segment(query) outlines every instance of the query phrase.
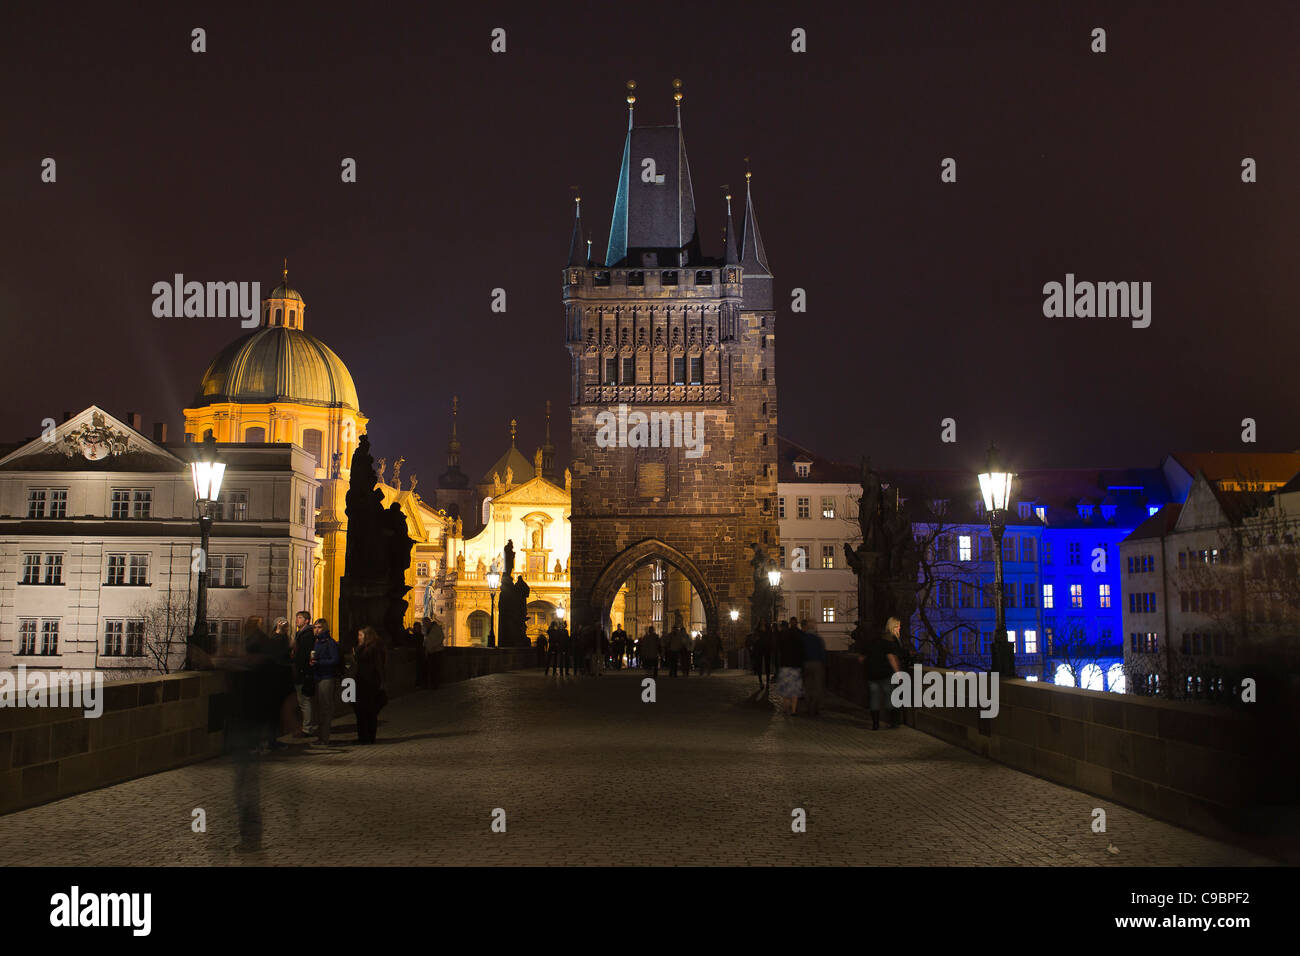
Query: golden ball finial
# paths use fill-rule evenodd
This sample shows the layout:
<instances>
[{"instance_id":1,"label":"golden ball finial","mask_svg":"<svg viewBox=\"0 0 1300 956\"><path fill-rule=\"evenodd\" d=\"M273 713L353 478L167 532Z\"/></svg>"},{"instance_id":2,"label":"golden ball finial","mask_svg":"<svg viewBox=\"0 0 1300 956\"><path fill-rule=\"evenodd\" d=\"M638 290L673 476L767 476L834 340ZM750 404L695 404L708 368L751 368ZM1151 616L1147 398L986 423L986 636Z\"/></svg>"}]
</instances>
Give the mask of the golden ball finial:
<instances>
[{"instance_id":1,"label":"golden ball finial","mask_svg":"<svg viewBox=\"0 0 1300 956\"><path fill-rule=\"evenodd\" d=\"M752 172L747 170L745 176L747 184L749 183L752 177Z\"/></svg>"},{"instance_id":2,"label":"golden ball finial","mask_svg":"<svg viewBox=\"0 0 1300 956\"><path fill-rule=\"evenodd\" d=\"M673 97L675 104L680 105L684 97L682 90L683 85L681 79L674 79L672 85L674 90Z\"/></svg>"},{"instance_id":3,"label":"golden ball finial","mask_svg":"<svg viewBox=\"0 0 1300 956\"><path fill-rule=\"evenodd\" d=\"M626 84L627 93L626 100L630 108L635 105L636 99L635 93L636 83L634 80L629 80Z\"/></svg>"}]
</instances>

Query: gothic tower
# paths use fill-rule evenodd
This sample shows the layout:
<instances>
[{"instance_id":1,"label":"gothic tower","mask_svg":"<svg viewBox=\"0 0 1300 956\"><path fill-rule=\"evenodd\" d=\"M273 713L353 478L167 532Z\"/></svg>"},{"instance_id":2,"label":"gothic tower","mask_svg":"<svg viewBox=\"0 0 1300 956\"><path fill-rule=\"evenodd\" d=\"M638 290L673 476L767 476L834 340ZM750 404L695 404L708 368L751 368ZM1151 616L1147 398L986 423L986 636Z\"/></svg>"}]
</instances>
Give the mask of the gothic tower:
<instances>
[{"instance_id":1,"label":"gothic tower","mask_svg":"<svg viewBox=\"0 0 1300 956\"><path fill-rule=\"evenodd\" d=\"M593 616L604 625L618 589L639 566L662 561L680 570L699 594L708 626L723 634L721 619L732 607L745 612L754 589L751 542L773 553L777 544L776 404L773 281L759 232L747 175L745 225L738 245L727 195L727 231L722 257L706 257L701 248L681 118L681 82L674 81L675 125L639 126L634 123L635 84L628 83L628 122L605 261L592 261L582 228L580 196L563 284L567 347L571 357L572 527L572 597L574 617L581 624Z\"/></svg>"}]
</instances>

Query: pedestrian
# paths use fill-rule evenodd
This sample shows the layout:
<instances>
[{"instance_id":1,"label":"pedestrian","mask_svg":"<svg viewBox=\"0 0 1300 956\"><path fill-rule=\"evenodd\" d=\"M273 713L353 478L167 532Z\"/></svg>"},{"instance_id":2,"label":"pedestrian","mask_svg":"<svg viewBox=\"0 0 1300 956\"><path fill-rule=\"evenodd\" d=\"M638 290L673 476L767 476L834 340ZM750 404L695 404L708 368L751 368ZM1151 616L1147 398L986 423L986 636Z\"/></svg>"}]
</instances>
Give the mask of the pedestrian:
<instances>
[{"instance_id":1,"label":"pedestrian","mask_svg":"<svg viewBox=\"0 0 1300 956\"><path fill-rule=\"evenodd\" d=\"M535 647L538 665L545 667L547 662L548 640L548 636L546 631L539 631L536 638Z\"/></svg>"},{"instance_id":2,"label":"pedestrian","mask_svg":"<svg viewBox=\"0 0 1300 956\"><path fill-rule=\"evenodd\" d=\"M643 669L652 671L653 677L657 679L659 667L659 658L661 649L660 638L652 625L639 642L638 646L637 655Z\"/></svg>"},{"instance_id":3,"label":"pedestrian","mask_svg":"<svg viewBox=\"0 0 1300 956\"><path fill-rule=\"evenodd\" d=\"M444 631L439 621L430 617L425 617L422 622L423 628L423 652L426 662L425 671L427 688L436 690L440 686L445 635Z\"/></svg>"},{"instance_id":4,"label":"pedestrian","mask_svg":"<svg viewBox=\"0 0 1300 956\"><path fill-rule=\"evenodd\" d=\"M318 729L314 720L313 698L314 694L314 678L310 678L310 657L315 640L309 612L301 609L295 615L296 632L294 636L291 655L293 668L293 680L300 713L300 719L298 729L294 736L298 738L305 738L316 734ZM309 679L312 683L306 684Z\"/></svg>"},{"instance_id":5,"label":"pedestrian","mask_svg":"<svg viewBox=\"0 0 1300 956\"><path fill-rule=\"evenodd\" d=\"M357 724L357 739L359 744L374 744L377 736L378 714L387 703L386 682L387 653L382 640L374 627L366 626L358 631L358 642L356 670L356 701L354 707Z\"/></svg>"},{"instance_id":6,"label":"pedestrian","mask_svg":"<svg viewBox=\"0 0 1300 956\"><path fill-rule=\"evenodd\" d=\"M574 648L574 638L565 622L561 621L559 627L558 635L559 657L559 665L562 669L564 676L569 676L573 664Z\"/></svg>"},{"instance_id":7,"label":"pedestrian","mask_svg":"<svg viewBox=\"0 0 1300 956\"><path fill-rule=\"evenodd\" d=\"M826 677L827 653L825 642L817 632L808 628L805 621L805 626L802 630L803 658L803 676L805 695L807 699L807 710L810 716L820 716L823 702Z\"/></svg>"},{"instance_id":8,"label":"pedestrian","mask_svg":"<svg viewBox=\"0 0 1300 956\"><path fill-rule=\"evenodd\" d=\"M704 675L710 677L718 661L721 651L721 638L716 632L711 630L705 636L702 643L704 658Z\"/></svg>"},{"instance_id":9,"label":"pedestrian","mask_svg":"<svg viewBox=\"0 0 1300 956\"><path fill-rule=\"evenodd\" d=\"M902 650L897 638L902 624L898 617L889 617L883 631L868 641L865 655L859 655L859 661L864 663L868 688L868 704L871 715L873 731L880 729L881 711L889 707L889 729L896 729L898 725L898 711L892 706L890 685L892 674L902 669L901 656Z\"/></svg>"},{"instance_id":10,"label":"pedestrian","mask_svg":"<svg viewBox=\"0 0 1300 956\"><path fill-rule=\"evenodd\" d=\"M311 656L311 668L316 681L316 698L315 703L318 725L318 743L329 746L334 705L341 662L339 645L330 635L328 623L323 617L313 624L315 639Z\"/></svg>"},{"instance_id":11,"label":"pedestrian","mask_svg":"<svg viewBox=\"0 0 1300 956\"><path fill-rule=\"evenodd\" d=\"M681 664L683 650L688 640L685 629L679 617L668 634L665 644L666 655L668 659L669 673L670 678L678 677L678 670Z\"/></svg>"},{"instance_id":12,"label":"pedestrian","mask_svg":"<svg viewBox=\"0 0 1300 956\"><path fill-rule=\"evenodd\" d=\"M612 634L612 642L614 654L614 668L621 669L624 665L624 656L628 650L628 636L621 622Z\"/></svg>"},{"instance_id":13,"label":"pedestrian","mask_svg":"<svg viewBox=\"0 0 1300 956\"><path fill-rule=\"evenodd\" d=\"M796 715L798 698L803 695L802 671L803 655L802 636L796 627L785 627L778 631L776 654L779 667L777 678L777 692L781 700L782 709L792 716Z\"/></svg>"},{"instance_id":14,"label":"pedestrian","mask_svg":"<svg viewBox=\"0 0 1300 956\"><path fill-rule=\"evenodd\" d=\"M285 746L275 738L292 734L297 723L295 691L292 660L292 644L289 621L284 618L278 618L266 643L266 652L272 671L271 686L277 707L278 720L271 743L272 749L281 749Z\"/></svg>"}]
</instances>

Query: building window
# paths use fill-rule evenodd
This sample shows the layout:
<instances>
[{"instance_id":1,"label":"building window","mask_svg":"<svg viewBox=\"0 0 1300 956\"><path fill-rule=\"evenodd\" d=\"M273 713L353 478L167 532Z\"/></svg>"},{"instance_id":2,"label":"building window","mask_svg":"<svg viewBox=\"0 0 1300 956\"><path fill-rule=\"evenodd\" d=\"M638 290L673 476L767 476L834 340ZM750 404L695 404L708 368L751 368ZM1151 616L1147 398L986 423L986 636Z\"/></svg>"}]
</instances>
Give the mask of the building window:
<instances>
[{"instance_id":1,"label":"building window","mask_svg":"<svg viewBox=\"0 0 1300 956\"><path fill-rule=\"evenodd\" d=\"M218 653L223 656L242 656L244 652L241 630L242 622L238 619L226 619L213 623L212 631L217 638L218 646Z\"/></svg>"},{"instance_id":2,"label":"building window","mask_svg":"<svg viewBox=\"0 0 1300 956\"><path fill-rule=\"evenodd\" d=\"M622 383L630 385L635 383L635 357L624 357L622 361Z\"/></svg>"},{"instance_id":3,"label":"building window","mask_svg":"<svg viewBox=\"0 0 1300 956\"><path fill-rule=\"evenodd\" d=\"M1037 587L1033 582L1024 582L1022 587L1023 599L1023 607L1027 609L1032 609L1036 608Z\"/></svg>"},{"instance_id":4,"label":"building window","mask_svg":"<svg viewBox=\"0 0 1300 956\"><path fill-rule=\"evenodd\" d=\"M126 620L118 619L105 621L104 655L111 657L143 657L143 639L145 622L141 620Z\"/></svg>"},{"instance_id":5,"label":"building window","mask_svg":"<svg viewBox=\"0 0 1300 956\"><path fill-rule=\"evenodd\" d=\"M46 489L30 489L28 493L28 501L27 518L37 518L44 517L47 497L47 493Z\"/></svg>"},{"instance_id":6,"label":"building window","mask_svg":"<svg viewBox=\"0 0 1300 956\"><path fill-rule=\"evenodd\" d=\"M23 555L23 575L20 583L24 584L63 585L62 572L63 553L29 553Z\"/></svg>"},{"instance_id":7,"label":"building window","mask_svg":"<svg viewBox=\"0 0 1300 956\"><path fill-rule=\"evenodd\" d=\"M108 575L106 584L111 585L121 585L125 583L126 554L110 554L108 557Z\"/></svg>"},{"instance_id":8,"label":"building window","mask_svg":"<svg viewBox=\"0 0 1300 956\"><path fill-rule=\"evenodd\" d=\"M37 621L33 619L19 619L19 640L16 655L21 656L35 655L36 650L36 637L38 625Z\"/></svg>"},{"instance_id":9,"label":"building window","mask_svg":"<svg viewBox=\"0 0 1300 956\"><path fill-rule=\"evenodd\" d=\"M1016 631L1012 630L1006 630L1007 637L1010 648L1013 653L1016 651Z\"/></svg>"},{"instance_id":10,"label":"building window","mask_svg":"<svg viewBox=\"0 0 1300 956\"><path fill-rule=\"evenodd\" d=\"M835 498L823 496L821 499L821 511L823 519L832 519L836 517Z\"/></svg>"},{"instance_id":11,"label":"building window","mask_svg":"<svg viewBox=\"0 0 1300 956\"><path fill-rule=\"evenodd\" d=\"M1070 542L1068 546L1068 563L1073 566L1077 566L1081 564L1081 544L1078 542Z\"/></svg>"},{"instance_id":12,"label":"building window","mask_svg":"<svg viewBox=\"0 0 1300 956\"><path fill-rule=\"evenodd\" d=\"M304 495L299 497L298 514L298 523L304 526L308 524L308 517L307 496Z\"/></svg>"},{"instance_id":13,"label":"building window","mask_svg":"<svg viewBox=\"0 0 1300 956\"><path fill-rule=\"evenodd\" d=\"M617 358L613 357L605 358L605 365L604 383L610 385L617 384Z\"/></svg>"},{"instance_id":14,"label":"building window","mask_svg":"<svg viewBox=\"0 0 1300 956\"><path fill-rule=\"evenodd\" d=\"M1098 603L1098 608L1109 609L1111 606L1111 590L1109 584L1100 584L1098 590L1099 590Z\"/></svg>"},{"instance_id":15,"label":"building window","mask_svg":"<svg viewBox=\"0 0 1300 956\"><path fill-rule=\"evenodd\" d=\"M696 385L703 384L703 361L702 357L690 357L690 383Z\"/></svg>"},{"instance_id":16,"label":"building window","mask_svg":"<svg viewBox=\"0 0 1300 956\"><path fill-rule=\"evenodd\" d=\"M1044 506L1039 506L1035 508L1035 514L1039 521L1045 524L1047 519L1047 508Z\"/></svg>"},{"instance_id":17,"label":"building window","mask_svg":"<svg viewBox=\"0 0 1300 956\"><path fill-rule=\"evenodd\" d=\"M985 630L980 633L980 653L985 656L992 654L993 638L993 631Z\"/></svg>"},{"instance_id":18,"label":"building window","mask_svg":"<svg viewBox=\"0 0 1300 956\"><path fill-rule=\"evenodd\" d=\"M1004 599L1006 608L1013 609L1017 607L1017 592L1015 582L1006 582L1004 585Z\"/></svg>"},{"instance_id":19,"label":"building window","mask_svg":"<svg viewBox=\"0 0 1300 956\"><path fill-rule=\"evenodd\" d=\"M1031 537L1021 537L1021 560L1027 562L1033 562L1035 559L1035 539Z\"/></svg>"},{"instance_id":20,"label":"building window","mask_svg":"<svg viewBox=\"0 0 1300 956\"><path fill-rule=\"evenodd\" d=\"M41 619L41 643L39 653L44 656L58 655L59 625L59 620Z\"/></svg>"},{"instance_id":21,"label":"building window","mask_svg":"<svg viewBox=\"0 0 1300 956\"><path fill-rule=\"evenodd\" d=\"M785 497L781 495L778 499L778 518L783 520L786 516L785 503Z\"/></svg>"},{"instance_id":22,"label":"building window","mask_svg":"<svg viewBox=\"0 0 1300 956\"><path fill-rule=\"evenodd\" d=\"M67 516L67 489L61 488L41 488L28 490L27 518L39 518L43 517L62 518Z\"/></svg>"},{"instance_id":23,"label":"building window","mask_svg":"<svg viewBox=\"0 0 1300 956\"><path fill-rule=\"evenodd\" d=\"M321 467L322 455L323 436L321 431L317 429L305 429L303 432L303 446L305 451L313 457L316 463L317 467Z\"/></svg>"},{"instance_id":24,"label":"building window","mask_svg":"<svg viewBox=\"0 0 1300 956\"><path fill-rule=\"evenodd\" d=\"M1052 556L1051 543L1044 541L1042 545L1042 564L1052 564Z\"/></svg>"},{"instance_id":25,"label":"building window","mask_svg":"<svg viewBox=\"0 0 1300 956\"><path fill-rule=\"evenodd\" d=\"M1038 654L1037 630L1025 630L1023 633L1023 652L1026 654Z\"/></svg>"},{"instance_id":26,"label":"building window","mask_svg":"<svg viewBox=\"0 0 1300 956\"><path fill-rule=\"evenodd\" d=\"M128 489L114 489L112 492L111 517L115 519L124 519L129 517L130 511L131 491Z\"/></svg>"},{"instance_id":27,"label":"building window","mask_svg":"<svg viewBox=\"0 0 1300 956\"><path fill-rule=\"evenodd\" d=\"M1054 585L1050 584L1044 584L1042 589L1043 593L1043 609L1054 609Z\"/></svg>"},{"instance_id":28,"label":"building window","mask_svg":"<svg viewBox=\"0 0 1300 956\"><path fill-rule=\"evenodd\" d=\"M1020 519L1027 520L1031 517L1031 502L1018 502L1018 514Z\"/></svg>"},{"instance_id":29,"label":"building window","mask_svg":"<svg viewBox=\"0 0 1300 956\"><path fill-rule=\"evenodd\" d=\"M1071 607L1080 610L1083 606L1082 584L1072 584L1070 587Z\"/></svg>"},{"instance_id":30,"label":"building window","mask_svg":"<svg viewBox=\"0 0 1300 956\"><path fill-rule=\"evenodd\" d=\"M822 569L835 569L834 559L835 549L833 545L822 545Z\"/></svg>"},{"instance_id":31,"label":"building window","mask_svg":"<svg viewBox=\"0 0 1300 956\"><path fill-rule=\"evenodd\" d=\"M812 601L811 597L799 597L797 601L797 612L798 616L801 620L811 617L811 611Z\"/></svg>"},{"instance_id":32,"label":"building window","mask_svg":"<svg viewBox=\"0 0 1300 956\"><path fill-rule=\"evenodd\" d=\"M805 461L795 462L795 469L797 477L806 478L810 476L810 463Z\"/></svg>"},{"instance_id":33,"label":"building window","mask_svg":"<svg viewBox=\"0 0 1300 956\"><path fill-rule=\"evenodd\" d=\"M223 520L230 521L240 521L247 520L248 514L249 491L245 489L241 490L231 490L227 492L223 489L225 500L223 507Z\"/></svg>"},{"instance_id":34,"label":"building window","mask_svg":"<svg viewBox=\"0 0 1300 956\"><path fill-rule=\"evenodd\" d=\"M675 357L673 360L673 385L684 385L686 382L686 365L684 357Z\"/></svg>"},{"instance_id":35,"label":"building window","mask_svg":"<svg viewBox=\"0 0 1300 956\"><path fill-rule=\"evenodd\" d=\"M644 286L644 271L630 271L627 275L627 285L632 286ZM577 284L576 273L575 271L574 275L573 284Z\"/></svg>"},{"instance_id":36,"label":"building window","mask_svg":"<svg viewBox=\"0 0 1300 956\"><path fill-rule=\"evenodd\" d=\"M40 583L40 576L42 557L41 553L25 553L23 557L23 570L21 583L27 585L35 585Z\"/></svg>"},{"instance_id":37,"label":"building window","mask_svg":"<svg viewBox=\"0 0 1300 956\"><path fill-rule=\"evenodd\" d=\"M810 518L810 497L797 497L797 513L796 515L798 519L806 519Z\"/></svg>"},{"instance_id":38,"label":"building window","mask_svg":"<svg viewBox=\"0 0 1300 956\"><path fill-rule=\"evenodd\" d=\"M822 623L835 623L835 602L833 598L823 598L821 602L821 607L822 615L821 617Z\"/></svg>"},{"instance_id":39,"label":"building window","mask_svg":"<svg viewBox=\"0 0 1300 956\"><path fill-rule=\"evenodd\" d=\"M698 270L696 272L695 281L697 285L712 285L712 271L708 270Z\"/></svg>"},{"instance_id":40,"label":"building window","mask_svg":"<svg viewBox=\"0 0 1300 956\"><path fill-rule=\"evenodd\" d=\"M786 563L785 548L782 544L778 549L778 566L783 569L786 567Z\"/></svg>"},{"instance_id":41,"label":"building window","mask_svg":"<svg viewBox=\"0 0 1300 956\"><path fill-rule=\"evenodd\" d=\"M1002 543L1003 557L1003 561L1008 563L1016 561L1016 541L1015 537L1005 537Z\"/></svg>"},{"instance_id":42,"label":"building window","mask_svg":"<svg viewBox=\"0 0 1300 956\"><path fill-rule=\"evenodd\" d=\"M661 281L664 286L674 286L678 285L678 273L674 270L668 270L661 273Z\"/></svg>"},{"instance_id":43,"label":"building window","mask_svg":"<svg viewBox=\"0 0 1300 956\"><path fill-rule=\"evenodd\" d=\"M127 584L132 585L147 585L149 554L131 554L129 558Z\"/></svg>"},{"instance_id":44,"label":"building window","mask_svg":"<svg viewBox=\"0 0 1300 956\"><path fill-rule=\"evenodd\" d=\"M972 537L968 535L959 536L958 542L959 546L959 559L962 561L972 561Z\"/></svg>"},{"instance_id":45,"label":"building window","mask_svg":"<svg viewBox=\"0 0 1300 956\"><path fill-rule=\"evenodd\" d=\"M245 561L245 555L209 555L209 586L220 588L238 588L244 586Z\"/></svg>"}]
</instances>

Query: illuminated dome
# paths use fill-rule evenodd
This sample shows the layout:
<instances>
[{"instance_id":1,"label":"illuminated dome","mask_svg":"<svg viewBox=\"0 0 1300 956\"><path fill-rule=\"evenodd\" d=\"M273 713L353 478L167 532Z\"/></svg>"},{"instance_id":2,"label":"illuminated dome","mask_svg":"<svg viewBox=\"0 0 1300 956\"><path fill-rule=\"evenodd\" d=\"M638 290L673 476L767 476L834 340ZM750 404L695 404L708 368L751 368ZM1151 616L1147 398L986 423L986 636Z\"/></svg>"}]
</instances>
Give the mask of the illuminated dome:
<instances>
[{"instance_id":1,"label":"illuminated dome","mask_svg":"<svg viewBox=\"0 0 1300 956\"><path fill-rule=\"evenodd\" d=\"M324 343L301 329L277 325L265 325L237 339L222 350L205 372L195 405L199 407L218 403L265 404L280 402L359 409L358 399L352 378L342 360Z\"/></svg>"}]
</instances>

